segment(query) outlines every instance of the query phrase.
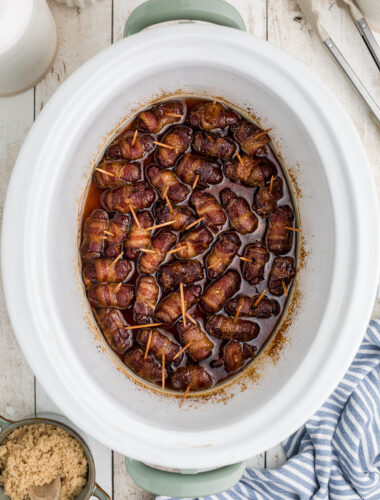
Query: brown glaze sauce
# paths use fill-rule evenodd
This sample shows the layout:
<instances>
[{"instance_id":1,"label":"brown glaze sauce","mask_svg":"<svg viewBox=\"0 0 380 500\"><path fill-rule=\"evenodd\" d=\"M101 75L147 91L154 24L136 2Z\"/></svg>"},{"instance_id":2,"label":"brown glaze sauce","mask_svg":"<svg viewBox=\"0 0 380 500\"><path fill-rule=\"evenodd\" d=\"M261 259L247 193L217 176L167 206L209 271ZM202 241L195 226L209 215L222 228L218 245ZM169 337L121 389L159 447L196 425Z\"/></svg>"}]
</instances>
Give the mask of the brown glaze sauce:
<instances>
[{"instance_id":1,"label":"brown glaze sauce","mask_svg":"<svg viewBox=\"0 0 380 500\"><path fill-rule=\"evenodd\" d=\"M178 366L166 365L168 375L182 366L196 364L202 366L212 375L214 382L213 387L244 369L248 364L252 363L268 341L281 322L292 294L291 289L294 283L294 279L288 287L288 296L275 296L266 291L266 297L277 300L280 306L279 314L264 319L255 317L251 318L245 317L241 318L258 323L261 330L255 339L247 343L257 349L256 356L252 359L247 359L238 371L230 373L223 366L213 367L213 362L220 359L221 346L228 341L207 334L214 344L213 354L205 360L196 363L185 355ZM244 235L237 233L242 243L239 252L241 256L246 245L256 240L264 240L267 223L252 207L253 196L257 188L243 185L232 181L224 175L222 183L215 185L210 185L201 191L211 193L220 201L219 192L226 188L232 189L236 194L245 198L259 221L258 227L253 233ZM278 205L290 205L295 215L295 227L297 227L297 213L289 183L283 167L271 144L262 147L257 154L270 160L277 167L277 176L283 180L283 197L279 200ZM267 281L273 260L276 256L270 252L270 259L265 267L265 279L256 286L250 285L244 278L241 271L242 261L236 255L228 269L235 269L241 274L241 286L237 293L233 295L244 294L250 297L259 294L267 288ZM92 177L83 207L82 228L87 217L97 208L104 209L100 200L100 195L104 191L97 186ZM203 290L214 280L207 279L206 259L212 248L213 242L208 250L193 260L199 260L203 266L206 278L193 284L202 286ZM198 323L205 332L204 324L207 317L198 304L187 310ZM150 181L145 174L147 167L152 164L157 164L154 151L145 160L137 161L142 167L143 175L142 179L152 188ZM176 324L157 327L160 331L181 344ZM174 99L183 103L187 116L193 107L201 103L209 101L209 99ZM281 257L290 256L294 258L296 270L297 264L298 233L294 233L293 243L291 251ZM160 142L168 129L174 125L185 124L190 126L186 119L164 127L159 134L151 134L156 141ZM129 308L121 311L128 325L136 325L133 316L133 302ZM135 284L142 275L137 270L137 261L132 263L134 271L126 282ZM230 137L236 145L237 151L241 151L239 144L234 140L228 126L225 130L215 129L221 135ZM127 130L135 130L137 121L136 117L118 134L123 135ZM188 206L192 191L191 186L185 184L189 189L189 195L184 202L178 204L178 206ZM134 339L131 349L139 345L136 340L138 329L132 330ZM228 221L218 234L213 234L214 242L220 232L230 229ZM162 264L177 260L175 255L169 255ZM148 210L157 224L154 214L155 202ZM223 309L217 313L232 317ZM159 301L171 292L164 294L160 291ZM174 170L182 156L181 154L174 166L169 169ZM156 201L161 199L156 189ZM168 376L166 381L166 387L170 387ZM255 123L246 116L242 116L246 120ZM186 153L192 151L191 143ZM87 264L82 260L82 269ZM94 312L97 309L90 304ZM115 353L120 359L124 357ZM110 219L114 213L109 213ZM185 233L180 233L182 238ZM230 108L237 113L236 109ZM161 363L160 359L156 360Z\"/></svg>"}]
</instances>

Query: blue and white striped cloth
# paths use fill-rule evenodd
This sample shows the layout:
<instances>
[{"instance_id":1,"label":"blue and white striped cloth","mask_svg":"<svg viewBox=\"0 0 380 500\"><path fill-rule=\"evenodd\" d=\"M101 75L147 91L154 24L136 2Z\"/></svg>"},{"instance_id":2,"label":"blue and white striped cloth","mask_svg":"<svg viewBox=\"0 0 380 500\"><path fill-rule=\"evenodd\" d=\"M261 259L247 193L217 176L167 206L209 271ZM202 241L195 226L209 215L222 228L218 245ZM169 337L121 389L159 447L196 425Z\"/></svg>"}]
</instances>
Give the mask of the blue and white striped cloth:
<instances>
[{"instance_id":1,"label":"blue and white striped cloth","mask_svg":"<svg viewBox=\"0 0 380 500\"><path fill-rule=\"evenodd\" d=\"M317 413L298 431L283 443L288 460L283 466L276 470L258 469L247 469L240 482L227 492L207 497L203 500L310 500L355 500L359 499L380 500L380 333L380 321L371 321L359 350L346 375L335 390Z\"/></svg>"}]
</instances>

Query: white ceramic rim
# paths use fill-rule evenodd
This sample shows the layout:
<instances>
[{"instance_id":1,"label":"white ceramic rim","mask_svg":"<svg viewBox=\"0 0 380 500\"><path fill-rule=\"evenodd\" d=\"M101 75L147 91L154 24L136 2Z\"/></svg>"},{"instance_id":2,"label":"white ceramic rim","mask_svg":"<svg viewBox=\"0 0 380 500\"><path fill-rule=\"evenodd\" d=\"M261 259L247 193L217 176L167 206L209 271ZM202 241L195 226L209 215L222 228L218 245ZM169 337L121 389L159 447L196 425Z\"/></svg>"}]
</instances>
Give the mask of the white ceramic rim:
<instances>
[{"instance_id":1,"label":"white ceramic rim","mask_svg":"<svg viewBox=\"0 0 380 500\"><path fill-rule=\"evenodd\" d=\"M254 452L263 451L281 441L298 428L315 412L335 387L346 371L358 348L371 312L377 286L379 246L377 200L364 150L357 133L341 105L319 81L297 60L266 42L235 30L209 25L160 27L132 37L108 48L90 60L63 84L45 107L28 136L18 158L8 190L2 233L2 268L7 305L16 336L32 369L54 401L75 424L111 448L124 454L128 452L120 443L120 432L127 434L131 457L160 465L188 468L220 466L247 458ZM100 85L104 89L116 79L117 58L146 51L160 43L181 39L181 43L188 43L201 37L229 45L237 50L264 56L280 69L310 101L330 126L329 133L333 134L347 165L347 176L357 219L353 222L358 232L358 244L355 262L357 266L352 272L352 289L347 294L347 312L341 328L346 334L338 336L328 359L302 399L297 400L277 426L270 426L270 434L265 435L247 431L250 427L249 418L227 428L220 427L209 433L215 446L208 448L186 447L186 453L180 453L177 447L184 435L180 433L169 442L165 441L165 433L132 419L127 427L121 428L111 424L95 411L100 405L105 415L109 407L107 395L96 391L84 374L79 385L71 374L71 367L77 374L82 372L80 366L70 367L65 374L56 370L59 360L49 357L48 339L42 338L38 325L44 325L51 312L46 303L46 317L34 315L39 306L35 277L36 271L40 272L41 283L46 279L43 269L30 269L28 241L30 228L35 226L32 196L29 188L33 183L51 135L57 131L58 114L65 112L65 120L76 109L71 109L73 102L81 103L85 93L88 98L90 80L95 106ZM165 444L161 448L152 448L149 437L152 433ZM195 443L202 442L204 436L194 430L191 435ZM134 436L147 436L145 443ZM303 389L301 380L297 390ZM355 182L359 174L361 182ZM296 390L293 380L291 389Z\"/></svg>"}]
</instances>

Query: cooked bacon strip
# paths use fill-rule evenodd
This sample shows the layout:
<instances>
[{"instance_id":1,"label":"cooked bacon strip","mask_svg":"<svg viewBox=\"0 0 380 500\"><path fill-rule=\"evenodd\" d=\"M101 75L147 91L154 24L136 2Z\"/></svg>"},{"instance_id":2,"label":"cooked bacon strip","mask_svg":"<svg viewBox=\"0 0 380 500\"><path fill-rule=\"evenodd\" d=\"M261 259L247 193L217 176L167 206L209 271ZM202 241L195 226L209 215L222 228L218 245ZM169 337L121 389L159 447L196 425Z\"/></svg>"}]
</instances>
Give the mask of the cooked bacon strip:
<instances>
[{"instance_id":1,"label":"cooked bacon strip","mask_svg":"<svg viewBox=\"0 0 380 500\"><path fill-rule=\"evenodd\" d=\"M221 182L223 178L223 174L221 169L221 165L214 160L208 159L192 153L186 153L179 162L176 168L176 172L179 178L184 182L193 186L195 182L200 187L204 187L208 184L217 184Z\"/></svg>"},{"instance_id":2,"label":"cooked bacon strip","mask_svg":"<svg viewBox=\"0 0 380 500\"><path fill-rule=\"evenodd\" d=\"M261 134L262 130L257 126L245 120L241 120L241 121L231 126L231 131L233 132L235 140L239 143L243 151L247 154L253 156L259 149L263 147L270 142L270 137L266 134Z\"/></svg>"},{"instance_id":3,"label":"cooked bacon strip","mask_svg":"<svg viewBox=\"0 0 380 500\"><path fill-rule=\"evenodd\" d=\"M124 260L120 260L114 265L112 265L113 259L100 258L94 260L83 269L83 279L85 284L88 285L92 283L112 283L125 282L130 274L132 269L132 264L128 261Z\"/></svg>"},{"instance_id":4,"label":"cooked bacon strip","mask_svg":"<svg viewBox=\"0 0 380 500\"><path fill-rule=\"evenodd\" d=\"M162 143L172 147L174 149L170 149L163 147L159 147L156 156L157 160L162 167L170 167L174 165L180 155L186 152L191 142L193 132L191 128L183 125L179 125L171 128L163 138Z\"/></svg>"},{"instance_id":5,"label":"cooked bacon strip","mask_svg":"<svg viewBox=\"0 0 380 500\"><path fill-rule=\"evenodd\" d=\"M131 205L136 210L141 210L151 206L155 199L155 194L152 188L148 186L144 181L129 185L125 185L103 192L101 196L101 202L105 209L111 212L116 211L123 213L131 213Z\"/></svg>"},{"instance_id":6,"label":"cooked bacon strip","mask_svg":"<svg viewBox=\"0 0 380 500\"><path fill-rule=\"evenodd\" d=\"M232 157L234 153L236 148L235 144L232 140L227 137L223 137L216 134L209 135L204 132L198 131L194 136L193 147L198 153L215 158L225 160Z\"/></svg>"},{"instance_id":7,"label":"cooked bacon strip","mask_svg":"<svg viewBox=\"0 0 380 500\"><path fill-rule=\"evenodd\" d=\"M140 164L127 162L123 160L111 161L103 160L98 166L99 170L95 169L94 174L94 179L97 186L102 189L107 189L117 187L126 183L132 183L141 179L141 169L139 165Z\"/></svg>"},{"instance_id":8,"label":"cooked bacon strip","mask_svg":"<svg viewBox=\"0 0 380 500\"><path fill-rule=\"evenodd\" d=\"M215 233L219 232L223 227L227 221L227 217L221 206L213 195L209 193L205 193L199 190L195 190L191 197L191 201L199 217L205 217L204 224L207 226Z\"/></svg>"},{"instance_id":9,"label":"cooked bacon strip","mask_svg":"<svg viewBox=\"0 0 380 500\"><path fill-rule=\"evenodd\" d=\"M174 358L179 351L181 350L181 346L162 333L157 329L144 329L139 331L137 338L138 342L142 347L146 346L151 332L151 342L150 343L149 352L153 354L156 358L160 360L164 354L165 357L165 362L169 364L173 362L177 366L182 360L182 356L178 357L174 360Z\"/></svg>"},{"instance_id":10,"label":"cooked bacon strip","mask_svg":"<svg viewBox=\"0 0 380 500\"><path fill-rule=\"evenodd\" d=\"M210 131L216 129L223 129L238 122L240 118L238 114L218 102L205 102L207 103L202 103L194 107L189 114L189 121L191 126L201 128L206 131Z\"/></svg>"},{"instance_id":11,"label":"cooked bacon strip","mask_svg":"<svg viewBox=\"0 0 380 500\"><path fill-rule=\"evenodd\" d=\"M257 187L263 187L266 183L270 181L271 177L276 174L276 168L274 164L265 158L261 158L257 157L253 158L242 154L240 162L238 157L226 162L225 167L225 173L228 178L235 182L241 182L250 186Z\"/></svg>"},{"instance_id":12,"label":"cooked bacon strip","mask_svg":"<svg viewBox=\"0 0 380 500\"><path fill-rule=\"evenodd\" d=\"M204 277L203 269L199 261L187 260L176 260L160 267L158 271L157 280L161 287L165 290L172 290L178 287L180 283L187 285L202 280Z\"/></svg>"},{"instance_id":13,"label":"cooked bacon strip","mask_svg":"<svg viewBox=\"0 0 380 500\"><path fill-rule=\"evenodd\" d=\"M237 195L229 188L225 188L220 194L220 197L222 204L226 211L228 216L231 228L242 234L246 234L254 232L258 226L258 220L251 210L248 203L245 198Z\"/></svg>"},{"instance_id":14,"label":"cooked bacon strip","mask_svg":"<svg viewBox=\"0 0 380 500\"><path fill-rule=\"evenodd\" d=\"M171 225L171 228L176 231L183 231L190 224L196 220L196 216L194 212L188 207L184 206L173 206L173 213L171 213L169 207L165 201L157 201L154 207L156 219L159 224L167 222L174 220L174 224Z\"/></svg>"},{"instance_id":15,"label":"cooked bacon strip","mask_svg":"<svg viewBox=\"0 0 380 500\"><path fill-rule=\"evenodd\" d=\"M182 367L178 368L170 377L171 386L176 390L185 390L188 386L192 390L203 390L208 388L212 386L213 380L211 374L204 368L198 365L189 365Z\"/></svg>"},{"instance_id":16,"label":"cooked bacon strip","mask_svg":"<svg viewBox=\"0 0 380 500\"><path fill-rule=\"evenodd\" d=\"M126 238L127 233L129 224L129 216L125 214L115 213L115 214L110 221L109 228L109 233L112 233L106 235L104 252L106 257L113 259L117 257L121 253L123 248L123 244Z\"/></svg>"},{"instance_id":17,"label":"cooked bacon strip","mask_svg":"<svg viewBox=\"0 0 380 500\"><path fill-rule=\"evenodd\" d=\"M291 257L278 257L273 260L272 267L270 273L268 281L268 288L271 294L276 296L280 296L284 294L284 290L283 283L284 282L287 289L296 273L294 259Z\"/></svg>"},{"instance_id":18,"label":"cooked bacon strip","mask_svg":"<svg viewBox=\"0 0 380 500\"><path fill-rule=\"evenodd\" d=\"M257 190L254 196L253 208L257 213L263 217L267 217L269 215L275 210L277 206L277 202L283 197L283 182L281 178L277 177L273 182L272 189L270 189L270 186L264 186Z\"/></svg>"},{"instance_id":19,"label":"cooked bacon strip","mask_svg":"<svg viewBox=\"0 0 380 500\"><path fill-rule=\"evenodd\" d=\"M150 276L144 276L140 278L137 286L136 297L133 309L134 320L139 324L148 323L153 316L154 310L158 300L159 294L159 288L154 277Z\"/></svg>"},{"instance_id":20,"label":"cooked bacon strip","mask_svg":"<svg viewBox=\"0 0 380 500\"><path fill-rule=\"evenodd\" d=\"M146 133L139 133L136 138L134 129L133 131L128 131L116 139L107 149L105 153L105 158L113 160L124 158L125 160L132 161L143 159L154 150L153 137Z\"/></svg>"},{"instance_id":21,"label":"cooked bacon strip","mask_svg":"<svg viewBox=\"0 0 380 500\"><path fill-rule=\"evenodd\" d=\"M178 122L186 113L184 104L180 101L171 100L160 104L158 104L139 113L138 117L139 123L139 127L147 130L151 133L156 134L160 133L165 126Z\"/></svg>"},{"instance_id":22,"label":"cooked bacon strip","mask_svg":"<svg viewBox=\"0 0 380 500\"><path fill-rule=\"evenodd\" d=\"M162 375L162 368L160 364L156 361L153 355L148 355L144 360L144 353L141 348L135 348L125 353L127 354L123 357L123 361L127 367L131 369L135 374L152 383L159 384L161 383Z\"/></svg>"},{"instance_id":23,"label":"cooked bacon strip","mask_svg":"<svg viewBox=\"0 0 380 500\"><path fill-rule=\"evenodd\" d=\"M146 228L150 227L153 223L153 219L151 215L148 211L142 211L137 214L137 218L141 227L139 227L134 220L131 222L129 230L127 234L126 240L124 244L126 258L133 260L137 260L141 252L140 251L141 248L148 248L150 245L150 232Z\"/></svg>"},{"instance_id":24,"label":"cooked bacon strip","mask_svg":"<svg viewBox=\"0 0 380 500\"><path fill-rule=\"evenodd\" d=\"M191 259L201 254L207 250L213 239L211 232L205 227L202 225L196 229L189 232L178 242L176 246L179 250L175 255L180 259Z\"/></svg>"},{"instance_id":25,"label":"cooked bacon strip","mask_svg":"<svg viewBox=\"0 0 380 500\"><path fill-rule=\"evenodd\" d=\"M223 352L224 366L228 372L234 372L240 369L243 365L246 360L255 356L257 349L249 344L242 344L234 340L230 340L225 344L223 348Z\"/></svg>"},{"instance_id":26,"label":"cooked bacon strip","mask_svg":"<svg viewBox=\"0 0 380 500\"><path fill-rule=\"evenodd\" d=\"M132 336L130 332L126 330L127 323L119 310L107 308L103 309L100 309L94 313L100 328L109 346L115 351L120 354L124 354L132 345Z\"/></svg>"},{"instance_id":27,"label":"cooked bacon strip","mask_svg":"<svg viewBox=\"0 0 380 500\"><path fill-rule=\"evenodd\" d=\"M280 311L279 303L276 300L263 296L257 305L255 305L256 301L259 299L260 295L255 295L252 297L245 295L239 295L231 299L227 303L225 309L229 314L234 315L240 306L240 316L264 318L268 318L272 316L276 316Z\"/></svg>"},{"instance_id":28,"label":"cooked bacon strip","mask_svg":"<svg viewBox=\"0 0 380 500\"><path fill-rule=\"evenodd\" d=\"M293 225L294 214L291 208L287 205L282 205L275 210L269 217L269 222L266 235L266 240L269 251L280 255L288 253L291 250L293 242L293 231L286 228Z\"/></svg>"},{"instance_id":29,"label":"cooked bacon strip","mask_svg":"<svg viewBox=\"0 0 380 500\"><path fill-rule=\"evenodd\" d=\"M129 307L134 297L134 286L120 283L119 284L113 283L111 284L96 284L92 286L87 290L87 294L89 301L99 307L109 307L119 309L125 309Z\"/></svg>"},{"instance_id":30,"label":"cooked bacon strip","mask_svg":"<svg viewBox=\"0 0 380 500\"><path fill-rule=\"evenodd\" d=\"M238 251L241 245L241 241L238 235L230 230L219 234L215 243L211 251L207 256L206 265L208 269L208 274L211 279L213 279L223 274L232 262Z\"/></svg>"},{"instance_id":31,"label":"cooked bacon strip","mask_svg":"<svg viewBox=\"0 0 380 500\"><path fill-rule=\"evenodd\" d=\"M240 274L235 270L230 270L217 279L207 287L201 299L202 307L206 313L211 314L216 312L222 309L227 300L238 291L241 281Z\"/></svg>"},{"instance_id":32,"label":"cooked bacon strip","mask_svg":"<svg viewBox=\"0 0 380 500\"><path fill-rule=\"evenodd\" d=\"M268 261L270 257L268 252L263 242L258 240L248 245L244 249L243 254L246 259L251 259L253 262L242 261L241 267L243 276L251 285L256 285L264 279L265 266Z\"/></svg>"},{"instance_id":33,"label":"cooked bacon strip","mask_svg":"<svg viewBox=\"0 0 380 500\"><path fill-rule=\"evenodd\" d=\"M94 259L99 258L104 248L104 231L108 230L109 220L108 215L104 210L96 209L88 216L84 224L84 226L80 251L82 257L86 262Z\"/></svg>"},{"instance_id":34,"label":"cooked bacon strip","mask_svg":"<svg viewBox=\"0 0 380 500\"><path fill-rule=\"evenodd\" d=\"M207 334L203 331L198 323L187 322L185 327L183 322L181 319L178 323L177 329L181 336L182 343L185 345L190 344L186 351L188 355L193 361L198 362L207 358L211 355L214 347L214 343L208 338Z\"/></svg>"},{"instance_id":35,"label":"cooked bacon strip","mask_svg":"<svg viewBox=\"0 0 380 500\"><path fill-rule=\"evenodd\" d=\"M159 192L162 198L165 192L166 193L170 201L175 204L180 203L185 200L189 193L189 189L181 182L178 179L174 173L170 170L162 168L156 165L150 165L146 171L146 174L152 184Z\"/></svg>"},{"instance_id":36,"label":"cooked bacon strip","mask_svg":"<svg viewBox=\"0 0 380 500\"><path fill-rule=\"evenodd\" d=\"M155 253L147 253L141 256L138 265L139 271L146 274L152 274L156 272L158 268L162 263L164 261L169 250L174 247L177 237L175 233L169 229L164 228L156 233L151 237L151 244L150 249Z\"/></svg>"},{"instance_id":37,"label":"cooked bacon strip","mask_svg":"<svg viewBox=\"0 0 380 500\"><path fill-rule=\"evenodd\" d=\"M161 301L156 308L155 315L155 320L170 324L174 323L182 314L180 294L178 290L173 292L162 300ZM201 294L202 288L198 285L191 285L183 288L184 294L185 309L187 310L197 303Z\"/></svg>"},{"instance_id":38,"label":"cooked bacon strip","mask_svg":"<svg viewBox=\"0 0 380 500\"><path fill-rule=\"evenodd\" d=\"M205 326L207 332L212 335L219 338L231 340L236 340L240 342L247 342L252 340L257 337L260 329L259 324L243 319L238 319L235 323L234 318L232 318L220 314L218 315L209 316L206 321Z\"/></svg>"}]
</instances>

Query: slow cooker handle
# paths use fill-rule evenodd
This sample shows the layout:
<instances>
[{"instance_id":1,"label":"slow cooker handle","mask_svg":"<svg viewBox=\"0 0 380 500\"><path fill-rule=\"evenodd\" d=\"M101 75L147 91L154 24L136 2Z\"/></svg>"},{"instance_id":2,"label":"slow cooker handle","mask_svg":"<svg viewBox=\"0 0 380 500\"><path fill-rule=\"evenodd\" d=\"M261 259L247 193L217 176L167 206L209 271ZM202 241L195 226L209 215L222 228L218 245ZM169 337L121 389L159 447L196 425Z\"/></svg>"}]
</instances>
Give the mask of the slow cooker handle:
<instances>
[{"instance_id":1,"label":"slow cooker handle","mask_svg":"<svg viewBox=\"0 0 380 500\"><path fill-rule=\"evenodd\" d=\"M135 34L152 25L168 21L183 20L193 20L209 22L246 31L246 26L239 12L229 4L222 0L149 0L136 8L130 15L126 23L124 33L124 37Z\"/></svg>"},{"instance_id":2,"label":"slow cooker handle","mask_svg":"<svg viewBox=\"0 0 380 500\"><path fill-rule=\"evenodd\" d=\"M214 470L198 473L192 470L184 470L179 473L168 472L153 468L141 462L126 457L126 466L128 471L134 482L145 490L157 495L173 497L190 497L190 498L207 496L228 490L236 484L241 478L244 473L246 466L246 461L219 468Z\"/></svg>"}]
</instances>

